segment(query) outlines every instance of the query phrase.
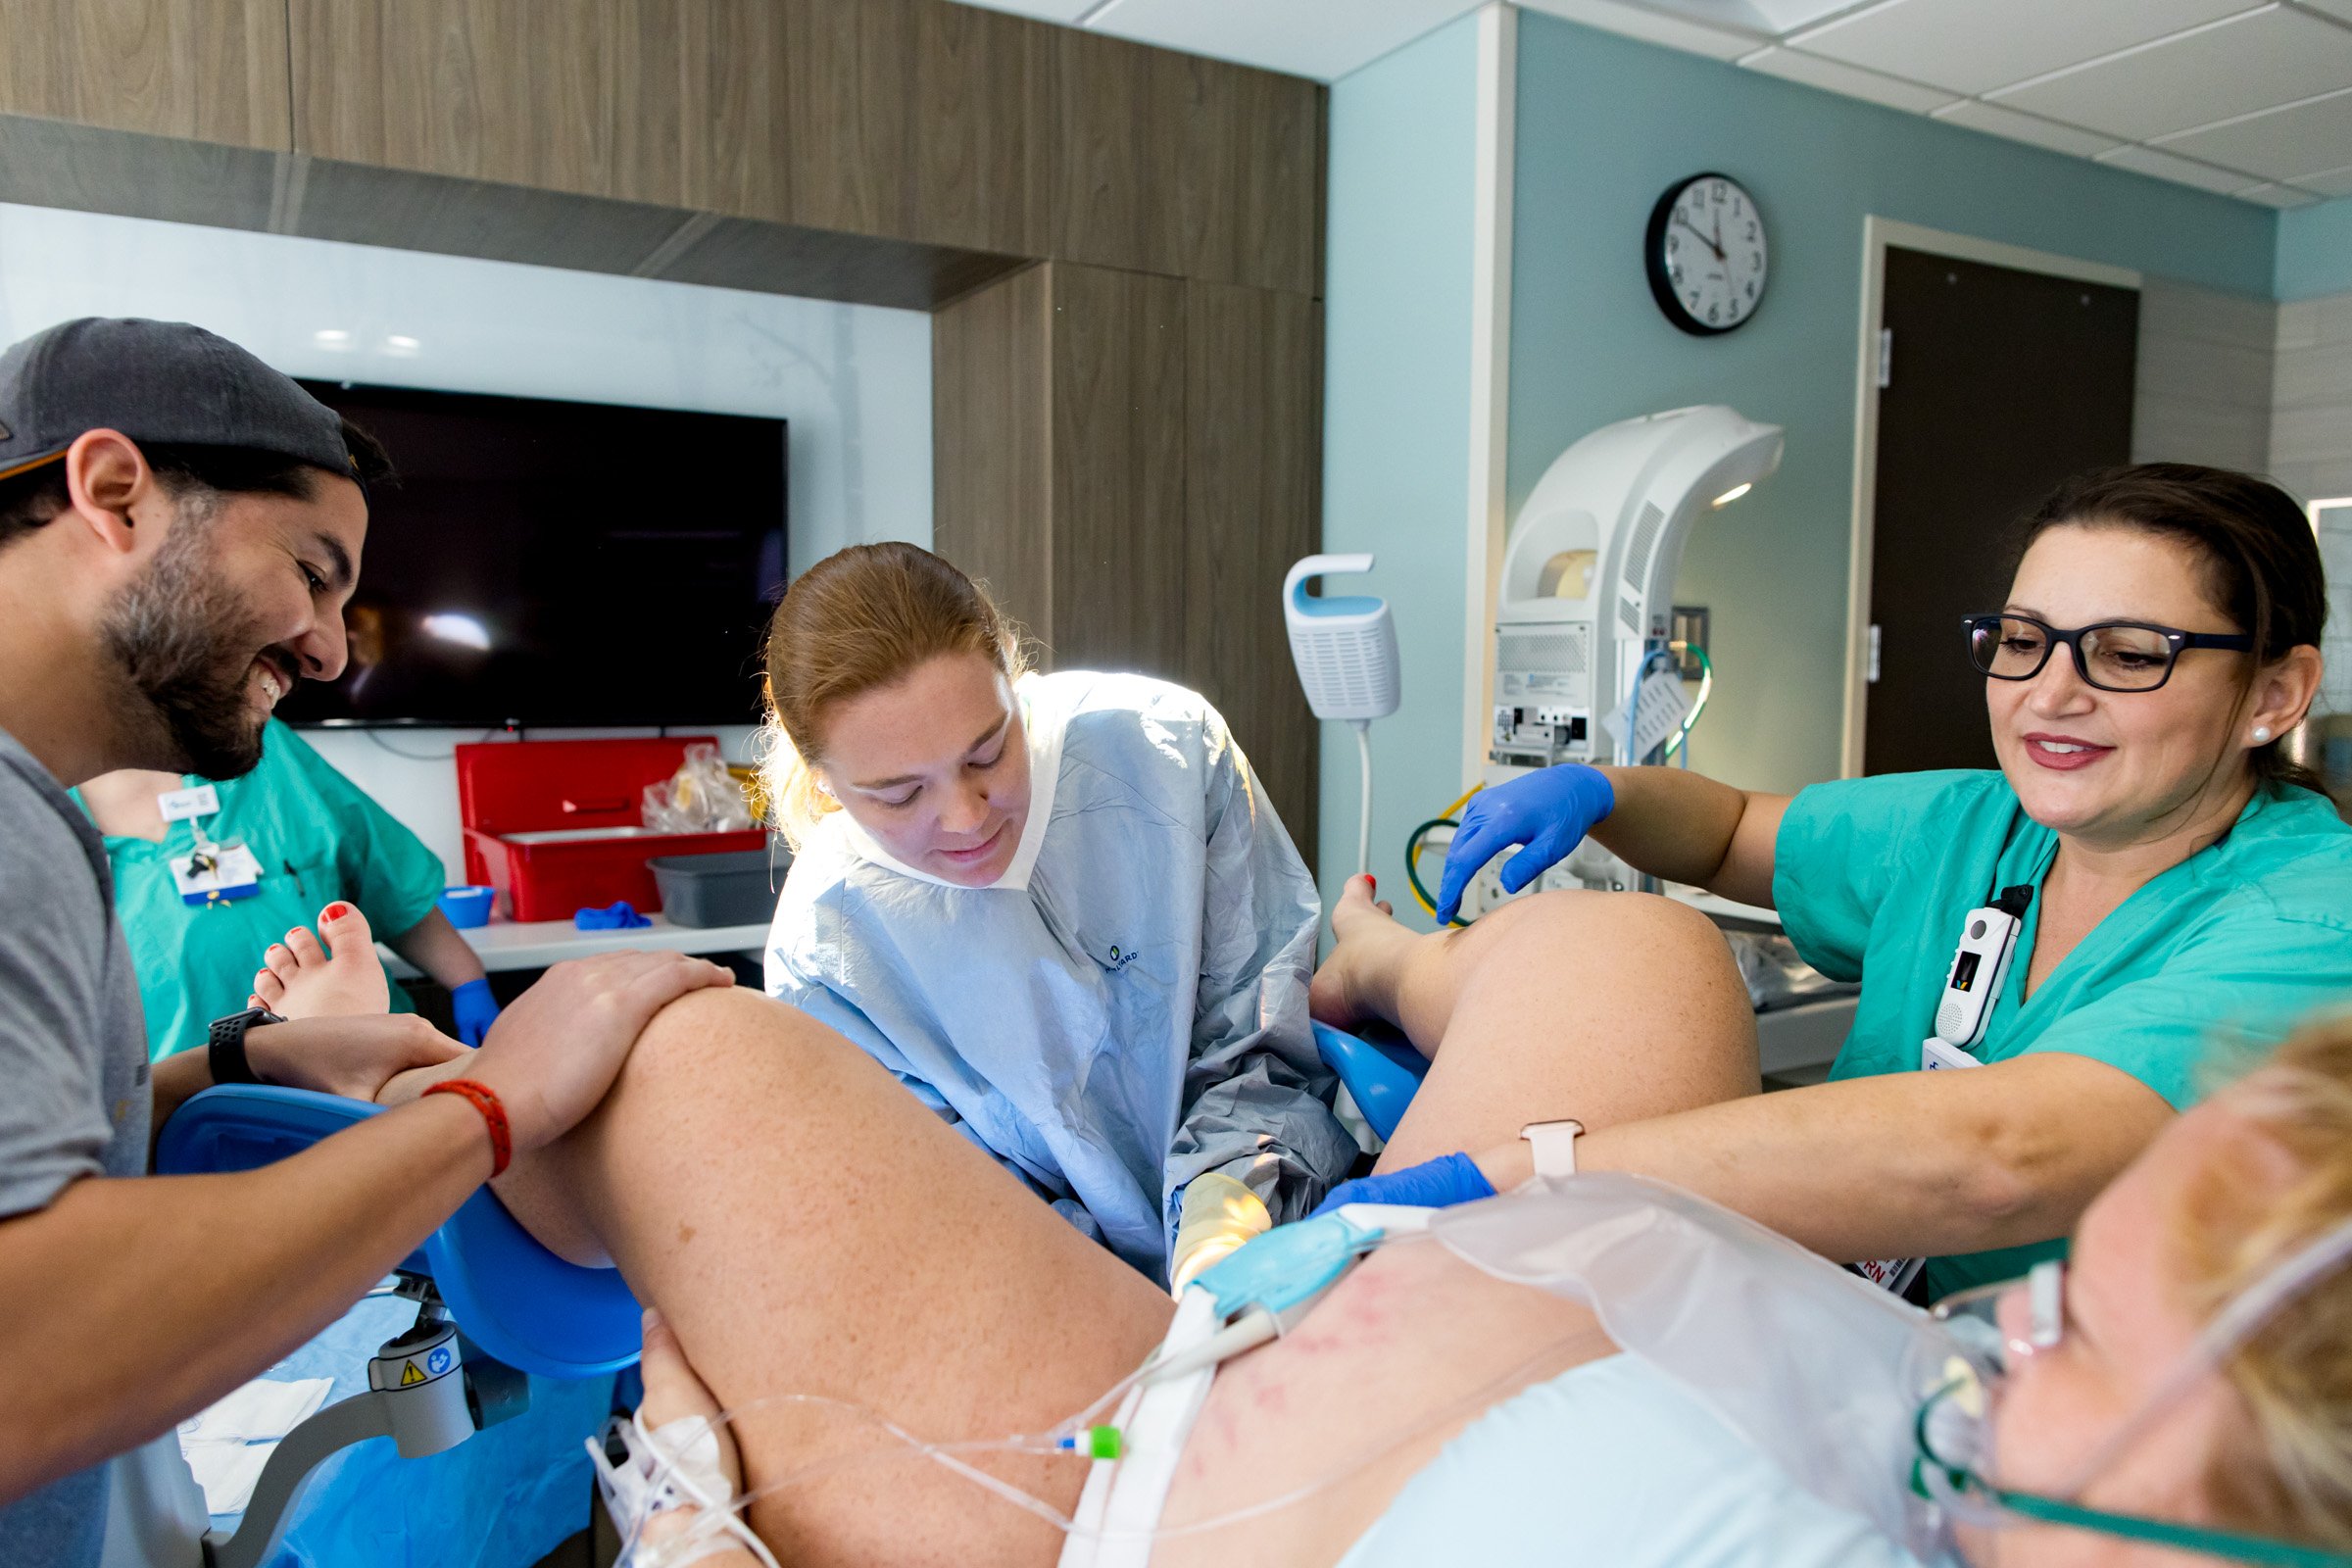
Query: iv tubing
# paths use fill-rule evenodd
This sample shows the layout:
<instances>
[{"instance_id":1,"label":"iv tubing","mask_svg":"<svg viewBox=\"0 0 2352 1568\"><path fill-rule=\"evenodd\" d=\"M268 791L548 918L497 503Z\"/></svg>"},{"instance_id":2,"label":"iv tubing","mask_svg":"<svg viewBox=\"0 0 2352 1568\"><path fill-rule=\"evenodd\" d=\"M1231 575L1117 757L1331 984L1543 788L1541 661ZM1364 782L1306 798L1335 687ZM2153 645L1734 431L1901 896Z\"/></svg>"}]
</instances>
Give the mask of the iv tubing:
<instances>
[{"instance_id":1,"label":"iv tubing","mask_svg":"<svg viewBox=\"0 0 2352 1568\"><path fill-rule=\"evenodd\" d=\"M1359 815L1358 853L1357 875L1368 874L1372 797L1372 760L1369 744L1369 720L1353 720L1359 754L1361 785Z\"/></svg>"}]
</instances>

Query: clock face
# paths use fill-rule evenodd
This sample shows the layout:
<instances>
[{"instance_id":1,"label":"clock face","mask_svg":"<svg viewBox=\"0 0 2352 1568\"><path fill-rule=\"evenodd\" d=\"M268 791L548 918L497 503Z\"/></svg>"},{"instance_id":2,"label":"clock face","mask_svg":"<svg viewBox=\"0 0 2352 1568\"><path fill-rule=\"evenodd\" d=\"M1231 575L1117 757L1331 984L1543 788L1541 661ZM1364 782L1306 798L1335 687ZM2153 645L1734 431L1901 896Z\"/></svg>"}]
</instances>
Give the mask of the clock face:
<instances>
[{"instance_id":1,"label":"clock face","mask_svg":"<svg viewBox=\"0 0 2352 1568\"><path fill-rule=\"evenodd\" d=\"M1646 238L1646 268L1653 294L1670 319L1684 330L1704 336L1727 332L1745 322L1761 302L1768 273L1767 245L1762 218L1746 189L1721 173L1703 173L1670 187L1653 210Z\"/></svg>"}]
</instances>

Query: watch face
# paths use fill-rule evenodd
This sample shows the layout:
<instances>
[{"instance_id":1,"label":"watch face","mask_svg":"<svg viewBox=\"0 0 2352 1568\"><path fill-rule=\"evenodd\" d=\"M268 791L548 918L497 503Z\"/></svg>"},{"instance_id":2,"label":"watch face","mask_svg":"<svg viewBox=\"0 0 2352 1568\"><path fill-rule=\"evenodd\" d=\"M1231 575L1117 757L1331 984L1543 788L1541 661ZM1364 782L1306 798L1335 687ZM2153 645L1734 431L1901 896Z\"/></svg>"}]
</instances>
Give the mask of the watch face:
<instances>
[{"instance_id":1,"label":"watch face","mask_svg":"<svg viewBox=\"0 0 2352 1568\"><path fill-rule=\"evenodd\" d=\"M1703 335L1728 332L1747 320L1761 301L1769 269L1764 224L1752 198L1736 180L1707 172L1669 189L1654 209L1648 230L1646 265L1653 293L1670 319L1685 330Z\"/></svg>"}]
</instances>

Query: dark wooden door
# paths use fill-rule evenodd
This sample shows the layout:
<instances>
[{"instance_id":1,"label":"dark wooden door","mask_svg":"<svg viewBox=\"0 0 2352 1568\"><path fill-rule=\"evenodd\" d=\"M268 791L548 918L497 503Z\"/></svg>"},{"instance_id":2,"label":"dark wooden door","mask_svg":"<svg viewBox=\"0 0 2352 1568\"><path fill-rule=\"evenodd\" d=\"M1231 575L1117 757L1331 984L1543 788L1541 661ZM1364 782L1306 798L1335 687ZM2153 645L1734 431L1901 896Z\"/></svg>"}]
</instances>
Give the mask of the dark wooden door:
<instances>
[{"instance_id":1,"label":"dark wooden door","mask_svg":"<svg viewBox=\"0 0 2352 1568\"><path fill-rule=\"evenodd\" d=\"M1886 253L1883 322L1886 332L1880 393L1870 611L1874 677L1866 695L1865 772L1993 766L1982 677L1968 662L1959 627L1962 616L2003 604L2015 521L2059 481L2074 472L2130 461L2138 299L2136 291L1891 248Z\"/></svg>"}]
</instances>

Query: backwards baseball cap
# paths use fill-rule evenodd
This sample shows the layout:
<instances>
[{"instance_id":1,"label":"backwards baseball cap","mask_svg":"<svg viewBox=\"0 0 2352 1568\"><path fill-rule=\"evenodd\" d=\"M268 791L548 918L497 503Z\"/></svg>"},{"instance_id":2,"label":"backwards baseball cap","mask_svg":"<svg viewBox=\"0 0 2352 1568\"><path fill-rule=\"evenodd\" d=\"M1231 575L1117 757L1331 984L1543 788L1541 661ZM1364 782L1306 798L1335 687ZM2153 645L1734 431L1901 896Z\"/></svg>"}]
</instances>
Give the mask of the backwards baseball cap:
<instances>
[{"instance_id":1,"label":"backwards baseball cap","mask_svg":"<svg viewBox=\"0 0 2352 1568\"><path fill-rule=\"evenodd\" d=\"M135 318L84 318L50 327L0 352L0 480L54 460L90 428L113 428L137 442L236 447L277 454L338 473L357 473L336 414L244 348L193 324Z\"/></svg>"}]
</instances>

